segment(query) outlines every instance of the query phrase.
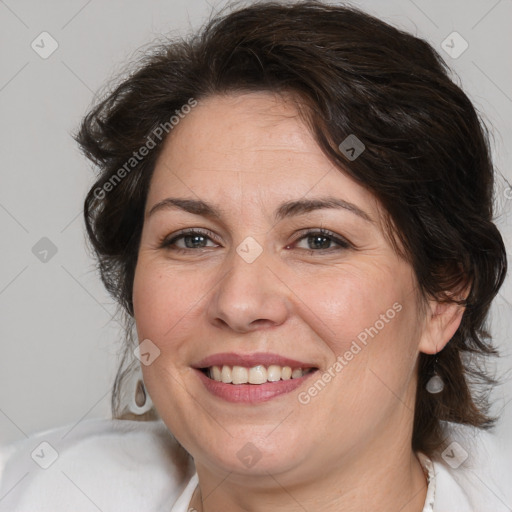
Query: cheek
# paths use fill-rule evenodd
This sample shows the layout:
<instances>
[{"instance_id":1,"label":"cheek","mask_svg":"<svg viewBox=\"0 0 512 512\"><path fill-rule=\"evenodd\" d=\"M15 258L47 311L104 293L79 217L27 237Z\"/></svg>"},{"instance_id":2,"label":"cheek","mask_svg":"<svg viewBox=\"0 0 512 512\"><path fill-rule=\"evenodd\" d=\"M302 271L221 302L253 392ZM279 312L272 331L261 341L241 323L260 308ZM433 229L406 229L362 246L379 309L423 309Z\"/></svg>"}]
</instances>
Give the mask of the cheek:
<instances>
[{"instance_id":1,"label":"cheek","mask_svg":"<svg viewBox=\"0 0 512 512\"><path fill-rule=\"evenodd\" d=\"M305 305L300 316L308 318L309 327L321 337L320 344L327 346L331 353L329 357L329 369L336 377L331 388L333 394L332 403L337 403L335 396L344 395L343 405L333 405L333 409L340 407L347 411L354 410L363 415L371 415L376 404L387 404L396 402L395 395L402 396L406 391L414 371L419 331L417 309L415 299L413 274L407 266L387 267L381 264L350 268L346 267L337 274L333 272L307 286L303 283L298 294Z\"/></svg>"},{"instance_id":2,"label":"cheek","mask_svg":"<svg viewBox=\"0 0 512 512\"><path fill-rule=\"evenodd\" d=\"M142 255L136 268L134 279L133 293L134 315L138 340L149 340L157 346L160 351L157 358L149 365L142 365L145 385L158 410L163 413L168 410L174 410L177 406L176 400L168 397L179 397L183 392L183 386L179 385L176 376L185 371L181 364L187 353L187 340L196 323L194 316L201 303L201 296L205 289L199 287L200 280L197 275L192 276L182 272L170 271L167 265L147 255ZM179 417L186 417L187 413L184 409Z\"/></svg>"},{"instance_id":3,"label":"cheek","mask_svg":"<svg viewBox=\"0 0 512 512\"><path fill-rule=\"evenodd\" d=\"M149 258L141 257L135 271L133 293L134 316L136 322L139 339L148 338L158 345L169 336L172 329L174 335L188 315L193 315L193 308L200 304L201 292L205 288L200 286L199 276L170 271L165 265Z\"/></svg>"},{"instance_id":4,"label":"cheek","mask_svg":"<svg viewBox=\"0 0 512 512\"><path fill-rule=\"evenodd\" d=\"M398 327L402 320L403 303L407 294L408 284L389 269L382 266L362 266L357 268L344 268L338 272L330 272L307 282L296 281L294 288L303 305L304 316L309 315L311 325L316 325L315 330L336 354L347 350L353 340L371 339L377 335Z\"/></svg>"}]
</instances>

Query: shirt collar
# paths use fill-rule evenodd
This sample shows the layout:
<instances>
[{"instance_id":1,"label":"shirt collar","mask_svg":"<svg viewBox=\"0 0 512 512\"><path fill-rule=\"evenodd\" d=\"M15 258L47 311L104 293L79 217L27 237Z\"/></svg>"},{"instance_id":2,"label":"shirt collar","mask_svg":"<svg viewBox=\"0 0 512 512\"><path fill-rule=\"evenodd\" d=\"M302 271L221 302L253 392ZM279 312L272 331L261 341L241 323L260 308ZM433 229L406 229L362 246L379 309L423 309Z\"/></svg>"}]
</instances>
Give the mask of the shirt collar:
<instances>
[{"instance_id":1,"label":"shirt collar","mask_svg":"<svg viewBox=\"0 0 512 512\"><path fill-rule=\"evenodd\" d=\"M424 506L421 512L434 512L434 505L436 485L436 480L433 462L429 457L422 453L418 451L417 456L419 461L424 471L425 475L427 479L427 492Z\"/></svg>"}]
</instances>

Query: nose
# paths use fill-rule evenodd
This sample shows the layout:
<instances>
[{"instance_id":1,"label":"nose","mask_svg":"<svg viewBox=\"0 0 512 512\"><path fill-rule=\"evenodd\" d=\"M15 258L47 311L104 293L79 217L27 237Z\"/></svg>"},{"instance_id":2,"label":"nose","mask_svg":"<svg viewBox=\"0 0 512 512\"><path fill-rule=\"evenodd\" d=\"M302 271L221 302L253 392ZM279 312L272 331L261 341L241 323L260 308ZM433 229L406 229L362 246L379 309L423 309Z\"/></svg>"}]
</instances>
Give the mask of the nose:
<instances>
[{"instance_id":1,"label":"nose","mask_svg":"<svg viewBox=\"0 0 512 512\"><path fill-rule=\"evenodd\" d=\"M290 303L288 296L289 290L278 275L278 265L272 265L271 257L265 250L253 261L249 263L234 250L227 258L221 270L222 276L212 295L208 309L208 315L211 322L217 327L228 328L239 333L248 332L264 328L274 327L284 323L289 313Z\"/></svg>"}]
</instances>

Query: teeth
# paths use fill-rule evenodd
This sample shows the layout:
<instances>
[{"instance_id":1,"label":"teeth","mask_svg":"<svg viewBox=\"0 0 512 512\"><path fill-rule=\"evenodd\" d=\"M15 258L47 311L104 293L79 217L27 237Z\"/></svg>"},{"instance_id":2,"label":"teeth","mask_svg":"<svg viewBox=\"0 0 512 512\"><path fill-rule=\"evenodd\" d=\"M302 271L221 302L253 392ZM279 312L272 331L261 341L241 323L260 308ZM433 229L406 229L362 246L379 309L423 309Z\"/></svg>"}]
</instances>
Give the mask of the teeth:
<instances>
[{"instance_id":1,"label":"teeth","mask_svg":"<svg viewBox=\"0 0 512 512\"><path fill-rule=\"evenodd\" d=\"M267 377L268 373L265 367L261 365L259 365L249 369L248 374L248 382L251 384L261 384L267 382Z\"/></svg>"},{"instance_id":2,"label":"teeth","mask_svg":"<svg viewBox=\"0 0 512 512\"><path fill-rule=\"evenodd\" d=\"M244 384L248 382L249 377L249 373L247 368L239 366L234 366L231 372L232 379L232 383L235 384Z\"/></svg>"},{"instance_id":3,"label":"teeth","mask_svg":"<svg viewBox=\"0 0 512 512\"><path fill-rule=\"evenodd\" d=\"M270 382L275 382L280 380L281 378L281 367L276 365L270 365L267 371L267 380Z\"/></svg>"},{"instance_id":4,"label":"teeth","mask_svg":"<svg viewBox=\"0 0 512 512\"><path fill-rule=\"evenodd\" d=\"M221 376L221 381L224 383L231 383L232 381L231 368L226 366L224 366L222 367Z\"/></svg>"},{"instance_id":5,"label":"teeth","mask_svg":"<svg viewBox=\"0 0 512 512\"><path fill-rule=\"evenodd\" d=\"M222 381L222 373L220 367L217 366L213 366L210 371L212 372L212 378L217 381Z\"/></svg>"},{"instance_id":6,"label":"teeth","mask_svg":"<svg viewBox=\"0 0 512 512\"><path fill-rule=\"evenodd\" d=\"M262 384L268 382L276 382L280 380L286 380L299 378L313 370L312 368L305 370L298 368L293 369L288 366L283 367L276 365L270 365L267 369L264 365L259 365L249 368L238 366L232 366L223 365L222 367L218 366L213 366L207 370L207 375L212 379L219 382L237 384Z\"/></svg>"},{"instance_id":7,"label":"teeth","mask_svg":"<svg viewBox=\"0 0 512 512\"><path fill-rule=\"evenodd\" d=\"M292 373L293 373L291 368L287 366L288 367L283 367L281 371L281 379L284 380L289 380L291 377L292 379Z\"/></svg>"},{"instance_id":8,"label":"teeth","mask_svg":"<svg viewBox=\"0 0 512 512\"><path fill-rule=\"evenodd\" d=\"M302 377L302 369L298 368L300 369L294 369L291 375L292 380L293 379Z\"/></svg>"}]
</instances>

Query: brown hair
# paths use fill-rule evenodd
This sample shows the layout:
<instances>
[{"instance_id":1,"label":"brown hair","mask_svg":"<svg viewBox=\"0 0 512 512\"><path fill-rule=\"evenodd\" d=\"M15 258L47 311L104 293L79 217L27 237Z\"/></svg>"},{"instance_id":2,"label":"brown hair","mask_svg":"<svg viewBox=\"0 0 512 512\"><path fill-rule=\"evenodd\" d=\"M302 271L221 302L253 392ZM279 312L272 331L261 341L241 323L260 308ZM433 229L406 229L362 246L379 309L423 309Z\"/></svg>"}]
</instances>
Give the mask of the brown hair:
<instances>
[{"instance_id":1,"label":"brown hair","mask_svg":"<svg viewBox=\"0 0 512 512\"><path fill-rule=\"evenodd\" d=\"M154 47L108 97L95 106L83 121L76 139L87 156L99 166L100 175L85 199L85 221L104 285L126 312L127 337L123 357L116 377L112 397L113 417L123 417L119 409L119 390L134 363L132 287L147 193L154 165L165 136L155 142L155 129L169 125L169 116L191 100L231 92L268 91L297 94L308 107L310 127L319 145L330 160L378 197L389 217L390 234L396 249L414 268L421 296L451 301L466 288L468 296L458 302L466 307L459 329L438 356L437 371L447 384L442 392L433 396L424 389L433 372L434 356L420 354L412 447L431 455L443 442L442 420L488 428L495 422L488 415L488 395L494 380L481 367L478 357L497 353L484 326L490 305L504 279L507 264L504 243L493 221L492 200L494 176L486 128L466 94L451 80L445 63L428 43L356 9L309 1L284 5L277 2L260 3L214 17L198 33L188 38ZM367 147L356 160L349 160L337 146L352 133ZM157 144L145 157L127 169L126 164L150 139ZM125 172L121 180L111 181L124 165Z\"/></svg>"}]
</instances>

